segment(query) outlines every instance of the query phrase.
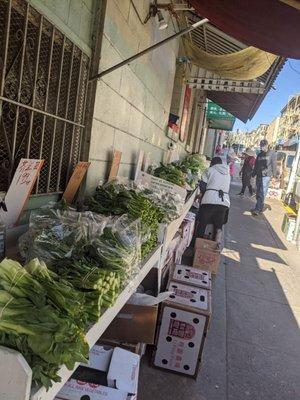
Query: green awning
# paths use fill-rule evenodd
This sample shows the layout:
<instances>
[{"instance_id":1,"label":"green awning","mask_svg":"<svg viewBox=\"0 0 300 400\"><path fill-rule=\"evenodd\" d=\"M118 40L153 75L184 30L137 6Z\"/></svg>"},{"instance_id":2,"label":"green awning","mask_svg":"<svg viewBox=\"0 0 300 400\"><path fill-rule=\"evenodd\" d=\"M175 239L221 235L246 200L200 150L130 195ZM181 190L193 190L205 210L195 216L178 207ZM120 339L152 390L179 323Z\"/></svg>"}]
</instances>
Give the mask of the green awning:
<instances>
[{"instance_id":1,"label":"green awning","mask_svg":"<svg viewBox=\"0 0 300 400\"><path fill-rule=\"evenodd\" d=\"M231 114L215 103L211 101L208 101L208 105L206 113L206 117L208 122L208 127L212 129L232 130L233 126L235 122L235 117Z\"/></svg>"}]
</instances>

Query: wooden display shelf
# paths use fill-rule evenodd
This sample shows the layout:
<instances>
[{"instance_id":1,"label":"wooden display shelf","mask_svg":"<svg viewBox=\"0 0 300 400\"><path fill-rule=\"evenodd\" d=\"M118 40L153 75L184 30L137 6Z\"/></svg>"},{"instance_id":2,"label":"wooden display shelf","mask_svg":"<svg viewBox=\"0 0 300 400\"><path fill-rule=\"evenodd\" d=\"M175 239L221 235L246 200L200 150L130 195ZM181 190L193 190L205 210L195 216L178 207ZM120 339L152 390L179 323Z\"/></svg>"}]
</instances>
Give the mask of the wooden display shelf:
<instances>
[{"instance_id":1,"label":"wooden display shelf","mask_svg":"<svg viewBox=\"0 0 300 400\"><path fill-rule=\"evenodd\" d=\"M62 387L71 376L74 370L69 370L64 366L60 368L59 373L62 381L58 383L54 382L51 388L47 391L45 387L35 388L31 385L32 374L31 370L21 354L10 349L0 346L0 356L1 360L0 367L0 386L1 400L53 400ZM161 256L162 245L159 245L149 256L143 263L139 272L121 293L113 307L106 310L97 323L92 326L88 331L86 335L87 340L90 347L94 345L137 288L152 268L159 268Z\"/></svg>"}]
</instances>

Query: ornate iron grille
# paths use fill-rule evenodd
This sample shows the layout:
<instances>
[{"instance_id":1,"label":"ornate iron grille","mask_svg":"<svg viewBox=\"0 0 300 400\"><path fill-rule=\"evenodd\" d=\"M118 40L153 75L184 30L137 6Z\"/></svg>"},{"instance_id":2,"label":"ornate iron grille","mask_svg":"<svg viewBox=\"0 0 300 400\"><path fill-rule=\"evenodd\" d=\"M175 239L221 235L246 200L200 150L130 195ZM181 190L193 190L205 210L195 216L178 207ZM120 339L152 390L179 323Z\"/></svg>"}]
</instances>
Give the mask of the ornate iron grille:
<instances>
[{"instance_id":1,"label":"ornate iron grille","mask_svg":"<svg viewBox=\"0 0 300 400\"><path fill-rule=\"evenodd\" d=\"M83 52L62 33L24 0L0 0L0 191L6 191L21 157L34 158L43 158L45 162L35 189L35 193L49 193L58 192L63 190L72 170L79 159L84 116L86 92L88 79L89 59Z\"/></svg>"}]
</instances>

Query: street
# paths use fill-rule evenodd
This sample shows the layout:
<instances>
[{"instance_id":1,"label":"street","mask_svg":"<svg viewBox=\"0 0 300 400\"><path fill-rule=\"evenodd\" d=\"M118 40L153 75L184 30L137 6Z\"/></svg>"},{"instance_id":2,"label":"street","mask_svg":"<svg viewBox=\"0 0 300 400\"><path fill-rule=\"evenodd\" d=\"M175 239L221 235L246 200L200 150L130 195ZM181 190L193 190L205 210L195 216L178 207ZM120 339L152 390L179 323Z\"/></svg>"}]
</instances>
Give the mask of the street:
<instances>
[{"instance_id":1,"label":"street","mask_svg":"<svg viewBox=\"0 0 300 400\"><path fill-rule=\"evenodd\" d=\"M300 311L300 271L296 247L285 240L280 228L282 221L284 210L278 201L267 201L272 206L262 217L252 217L249 211L255 203L246 197L241 199L235 195L239 190L240 182L234 182L231 189L231 203L230 218L225 231L225 248L219 273L213 282L213 314L211 326L204 349L201 371L196 381L188 378L154 369L148 365L148 361L144 360L141 373L140 386L140 400L161 399L182 399L188 396L196 400L239 400L248 398L252 400L295 400L300 398L300 337L299 333Z\"/></svg>"}]
</instances>

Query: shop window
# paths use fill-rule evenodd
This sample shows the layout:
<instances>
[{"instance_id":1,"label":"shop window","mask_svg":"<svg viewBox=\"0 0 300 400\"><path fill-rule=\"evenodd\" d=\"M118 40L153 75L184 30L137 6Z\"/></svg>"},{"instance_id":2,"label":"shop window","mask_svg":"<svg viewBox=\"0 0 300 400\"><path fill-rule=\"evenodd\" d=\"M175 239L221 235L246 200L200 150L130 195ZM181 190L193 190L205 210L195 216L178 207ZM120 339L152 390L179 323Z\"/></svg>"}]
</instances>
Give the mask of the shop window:
<instances>
[{"instance_id":1,"label":"shop window","mask_svg":"<svg viewBox=\"0 0 300 400\"><path fill-rule=\"evenodd\" d=\"M7 190L16 168L21 158L43 158L45 162L35 189L35 193L53 193L62 191L74 166L79 159L82 138L84 127L83 123L87 82L88 78L89 58L75 44L24 0L0 0L0 191Z\"/></svg>"}]
</instances>

